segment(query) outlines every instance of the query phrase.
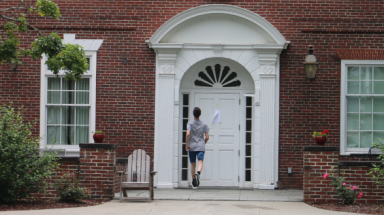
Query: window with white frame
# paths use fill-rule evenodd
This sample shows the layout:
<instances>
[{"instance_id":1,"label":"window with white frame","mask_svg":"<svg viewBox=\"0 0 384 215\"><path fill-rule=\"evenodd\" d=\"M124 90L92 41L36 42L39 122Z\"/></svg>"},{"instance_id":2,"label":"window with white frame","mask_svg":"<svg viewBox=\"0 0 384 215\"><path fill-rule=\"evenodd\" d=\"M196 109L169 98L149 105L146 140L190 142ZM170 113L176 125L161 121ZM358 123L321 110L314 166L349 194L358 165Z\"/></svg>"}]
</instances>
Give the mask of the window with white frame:
<instances>
[{"instance_id":1,"label":"window with white frame","mask_svg":"<svg viewBox=\"0 0 384 215\"><path fill-rule=\"evenodd\" d=\"M92 133L95 129L95 116L96 76L96 52L85 51L89 66L87 72L82 75L82 79L78 81L68 80L64 78L65 72L65 68L59 72L59 77L53 74L46 64L47 57L43 55L42 64L41 89L41 109L40 107L41 120L40 133L43 138L41 144L41 148L49 148L64 149L68 150L73 149L79 149L79 144L93 142Z\"/></svg>"},{"instance_id":2,"label":"window with white frame","mask_svg":"<svg viewBox=\"0 0 384 215\"><path fill-rule=\"evenodd\" d=\"M384 61L352 60L343 60L342 62L341 101L341 152L345 154L356 152L367 152L372 145L373 142L378 138L384 140Z\"/></svg>"}]
</instances>

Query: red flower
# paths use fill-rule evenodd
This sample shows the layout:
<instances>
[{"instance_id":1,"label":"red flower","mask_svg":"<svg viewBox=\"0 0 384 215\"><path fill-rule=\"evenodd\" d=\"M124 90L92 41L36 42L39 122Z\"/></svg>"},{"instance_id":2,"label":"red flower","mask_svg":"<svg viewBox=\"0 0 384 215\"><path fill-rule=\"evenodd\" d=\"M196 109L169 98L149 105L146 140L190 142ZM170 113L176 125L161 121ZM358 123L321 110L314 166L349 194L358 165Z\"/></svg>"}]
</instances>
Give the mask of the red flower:
<instances>
[{"instance_id":1,"label":"red flower","mask_svg":"<svg viewBox=\"0 0 384 215\"><path fill-rule=\"evenodd\" d=\"M324 135L324 132L321 132L321 135Z\"/></svg>"},{"instance_id":2,"label":"red flower","mask_svg":"<svg viewBox=\"0 0 384 215\"><path fill-rule=\"evenodd\" d=\"M327 130L323 131L328 134L329 134L329 131Z\"/></svg>"}]
</instances>

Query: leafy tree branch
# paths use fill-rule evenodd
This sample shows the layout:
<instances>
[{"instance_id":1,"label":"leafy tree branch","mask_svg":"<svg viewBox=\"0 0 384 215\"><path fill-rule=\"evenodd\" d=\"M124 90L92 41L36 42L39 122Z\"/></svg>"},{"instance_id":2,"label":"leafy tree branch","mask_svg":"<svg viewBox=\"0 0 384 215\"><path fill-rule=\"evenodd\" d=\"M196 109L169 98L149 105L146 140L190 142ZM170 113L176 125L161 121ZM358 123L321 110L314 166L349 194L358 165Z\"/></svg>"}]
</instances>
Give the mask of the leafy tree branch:
<instances>
[{"instance_id":1,"label":"leafy tree branch","mask_svg":"<svg viewBox=\"0 0 384 215\"><path fill-rule=\"evenodd\" d=\"M59 7L51 0L21 0L18 4L4 9L0 9L0 19L2 19L3 23L0 27L0 66L5 62L9 64L13 62L20 64L22 64L19 57L23 56L27 57L30 56L34 59L41 58L43 54L47 55L48 59L46 63L52 72L56 75L65 68L64 74L66 79L78 80L81 79L81 75L85 73L88 67L87 61L85 57L85 53L82 47L78 45L63 44L58 34L53 32L48 35L43 34L38 28L27 21L32 16L42 19L50 18L57 20L61 17ZM18 38L22 34L30 34L34 31L41 35L26 49L21 48L20 45L25 43Z\"/></svg>"}]
</instances>

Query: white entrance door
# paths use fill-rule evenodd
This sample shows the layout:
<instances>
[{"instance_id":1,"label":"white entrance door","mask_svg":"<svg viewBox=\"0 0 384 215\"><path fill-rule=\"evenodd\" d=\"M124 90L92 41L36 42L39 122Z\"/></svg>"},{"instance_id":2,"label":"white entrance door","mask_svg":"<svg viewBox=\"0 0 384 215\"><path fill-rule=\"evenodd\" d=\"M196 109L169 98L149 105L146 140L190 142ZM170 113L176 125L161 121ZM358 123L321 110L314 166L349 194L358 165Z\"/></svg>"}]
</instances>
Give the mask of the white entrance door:
<instances>
[{"instance_id":1,"label":"white entrance door","mask_svg":"<svg viewBox=\"0 0 384 215\"><path fill-rule=\"evenodd\" d=\"M210 130L209 133L210 138L206 146L203 170L201 174L201 181L200 186L239 186L238 178L239 174L239 122L240 111L239 98L239 94L205 94L195 93L195 107L199 107L202 111L200 119L208 125ZM212 122L216 110L221 110L221 122Z\"/></svg>"}]
</instances>

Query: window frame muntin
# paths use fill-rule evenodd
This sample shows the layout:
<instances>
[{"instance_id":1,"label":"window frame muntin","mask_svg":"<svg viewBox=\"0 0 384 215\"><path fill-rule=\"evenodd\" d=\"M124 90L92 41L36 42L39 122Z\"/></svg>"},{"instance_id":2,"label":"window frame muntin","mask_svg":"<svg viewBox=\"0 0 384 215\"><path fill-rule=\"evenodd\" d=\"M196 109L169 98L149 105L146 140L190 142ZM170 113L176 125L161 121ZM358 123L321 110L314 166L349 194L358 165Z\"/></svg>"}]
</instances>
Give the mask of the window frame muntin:
<instances>
[{"instance_id":1,"label":"window frame muntin","mask_svg":"<svg viewBox=\"0 0 384 215\"><path fill-rule=\"evenodd\" d=\"M89 142L93 141L92 135L92 131L95 131L96 125L95 123L96 119L96 75L97 67L96 69L97 55L97 51L85 51L86 58L90 58L89 70L81 76L84 78L90 78L89 95L89 104L84 104L80 105L74 104L65 104L67 105L59 104L47 104L47 100L48 80L49 77L56 77L56 75L47 68L49 67L45 64L47 57L44 53L41 60L41 70L40 109L40 137L42 138L40 142L40 148L43 149L47 148L56 149L73 149L80 150L79 145L48 145L46 140L47 128L47 106L90 106L89 117ZM58 74L61 77L65 76L65 70L60 70Z\"/></svg>"},{"instance_id":2,"label":"window frame muntin","mask_svg":"<svg viewBox=\"0 0 384 215\"><path fill-rule=\"evenodd\" d=\"M368 152L369 148L347 148L347 97L348 95L360 97L361 96L383 96L384 98L384 94L359 94L347 94L348 82L347 78L348 78L347 74L348 70L346 69L350 66L363 67L365 66L370 67L384 67L384 60L341 60L341 71L340 104L340 116L341 114L340 121L340 155L350 155L356 153L364 153ZM359 88L360 90L360 85Z\"/></svg>"}]
</instances>

